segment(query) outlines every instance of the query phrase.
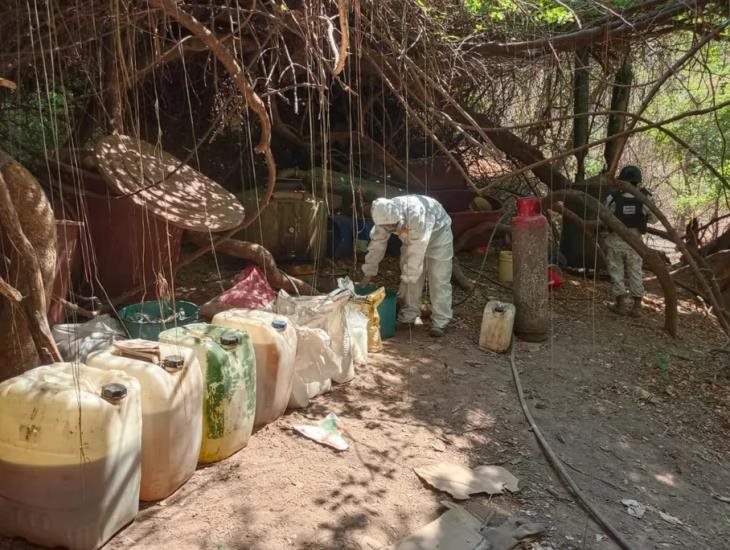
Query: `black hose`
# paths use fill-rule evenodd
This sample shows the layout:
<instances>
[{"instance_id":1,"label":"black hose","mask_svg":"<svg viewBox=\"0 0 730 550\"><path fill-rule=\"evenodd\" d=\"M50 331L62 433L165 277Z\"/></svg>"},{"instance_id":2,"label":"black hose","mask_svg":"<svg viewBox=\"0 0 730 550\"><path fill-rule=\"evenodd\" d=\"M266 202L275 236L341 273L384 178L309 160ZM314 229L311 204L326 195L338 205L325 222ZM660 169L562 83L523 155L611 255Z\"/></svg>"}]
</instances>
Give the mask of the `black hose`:
<instances>
[{"instance_id":1,"label":"black hose","mask_svg":"<svg viewBox=\"0 0 730 550\"><path fill-rule=\"evenodd\" d=\"M632 546L621 535L593 506L586 498L562 465L554 452L545 439L531 414L525 400L523 390L518 372L515 363L515 348L513 343L510 355L511 368L521 407L535 437L548 461L558 474L559 478L576 500L588 513L623 550L633 550Z\"/></svg>"}]
</instances>

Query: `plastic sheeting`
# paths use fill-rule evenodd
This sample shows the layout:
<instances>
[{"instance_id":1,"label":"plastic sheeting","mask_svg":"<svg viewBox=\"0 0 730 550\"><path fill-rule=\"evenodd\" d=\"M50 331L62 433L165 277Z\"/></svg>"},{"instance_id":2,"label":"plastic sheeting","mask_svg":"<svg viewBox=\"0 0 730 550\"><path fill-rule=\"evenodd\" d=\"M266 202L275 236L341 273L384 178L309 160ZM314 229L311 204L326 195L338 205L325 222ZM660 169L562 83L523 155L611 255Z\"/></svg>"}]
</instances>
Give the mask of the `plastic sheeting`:
<instances>
[{"instance_id":1,"label":"plastic sheeting","mask_svg":"<svg viewBox=\"0 0 730 550\"><path fill-rule=\"evenodd\" d=\"M367 352L377 352L382 351L383 347L380 327L381 321L378 308L386 296L386 291L385 287L381 287L366 295L355 295L354 284L349 277L346 277L338 279L338 288L343 289L350 290L353 294L352 306L360 310L368 318L367 329Z\"/></svg>"},{"instance_id":2,"label":"plastic sheeting","mask_svg":"<svg viewBox=\"0 0 730 550\"><path fill-rule=\"evenodd\" d=\"M347 321L351 337L351 345L353 360L356 365L362 365L367 364L368 356L368 326L369 322L368 317L353 303L349 303L346 308Z\"/></svg>"},{"instance_id":3,"label":"plastic sheeting","mask_svg":"<svg viewBox=\"0 0 730 550\"><path fill-rule=\"evenodd\" d=\"M332 380L337 383L343 383L352 379L356 373L352 356L350 332L347 322L346 306L353 294L348 290L337 289L327 295L294 297L281 289L277 298L276 307L277 313L288 316L296 325L305 327L323 329L329 336L332 343L332 349L337 357L339 366L338 372L332 376Z\"/></svg>"},{"instance_id":4,"label":"plastic sheeting","mask_svg":"<svg viewBox=\"0 0 730 550\"><path fill-rule=\"evenodd\" d=\"M99 349L108 347L116 341L127 339L127 335L122 326L118 321L109 315L104 314L97 317L87 322L78 324L59 324L54 326L51 332L63 359L70 362L83 362L90 353Z\"/></svg>"},{"instance_id":5,"label":"plastic sheeting","mask_svg":"<svg viewBox=\"0 0 730 550\"><path fill-rule=\"evenodd\" d=\"M315 328L296 326L297 338L297 350L294 365L294 376L291 396L289 402L289 408L304 408L308 406L311 398L331 390L331 379L339 373L340 365L340 359L334 352L330 338L324 330Z\"/></svg>"}]
</instances>

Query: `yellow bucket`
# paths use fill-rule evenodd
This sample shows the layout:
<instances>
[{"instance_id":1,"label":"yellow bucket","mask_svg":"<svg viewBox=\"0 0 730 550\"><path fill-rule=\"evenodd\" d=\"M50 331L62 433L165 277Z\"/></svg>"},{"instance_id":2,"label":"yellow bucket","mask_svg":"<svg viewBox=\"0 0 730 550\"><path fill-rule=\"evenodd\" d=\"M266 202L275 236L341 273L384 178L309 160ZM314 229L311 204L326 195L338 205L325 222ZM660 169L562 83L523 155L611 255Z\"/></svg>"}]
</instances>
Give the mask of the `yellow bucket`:
<instances>
[{"instance_id":1,"label":"yellow bucket","mask_svg":"<svg viewBox=\"0 0 730 550\"><path fill-rule=\"evenodd\" d=\"M511 251L501 251L499 255L498 272L499 281L502 283L511 283L513 280L513 257Z\"/></svg>"}]
</instances>

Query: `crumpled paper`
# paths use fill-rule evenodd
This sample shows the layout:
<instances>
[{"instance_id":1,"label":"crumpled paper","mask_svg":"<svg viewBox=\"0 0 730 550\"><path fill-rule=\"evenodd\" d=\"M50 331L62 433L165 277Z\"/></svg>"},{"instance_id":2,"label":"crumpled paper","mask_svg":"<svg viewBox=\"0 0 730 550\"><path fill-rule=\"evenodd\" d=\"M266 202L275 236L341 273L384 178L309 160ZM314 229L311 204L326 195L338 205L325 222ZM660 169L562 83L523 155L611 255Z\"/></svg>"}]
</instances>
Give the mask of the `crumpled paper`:
<instances>
[{"instance_id":1,"label":"crumpled paper","mask_svg":"<svg viewBox=\"0 0 730 550\"><path fill-rule=\"evenodd\" d=\"M645 505L633 499L622 499L621 502L626 508L627 513L632 516L641 519L645 515L646 509Z\"/></svg>"}]
</instances>

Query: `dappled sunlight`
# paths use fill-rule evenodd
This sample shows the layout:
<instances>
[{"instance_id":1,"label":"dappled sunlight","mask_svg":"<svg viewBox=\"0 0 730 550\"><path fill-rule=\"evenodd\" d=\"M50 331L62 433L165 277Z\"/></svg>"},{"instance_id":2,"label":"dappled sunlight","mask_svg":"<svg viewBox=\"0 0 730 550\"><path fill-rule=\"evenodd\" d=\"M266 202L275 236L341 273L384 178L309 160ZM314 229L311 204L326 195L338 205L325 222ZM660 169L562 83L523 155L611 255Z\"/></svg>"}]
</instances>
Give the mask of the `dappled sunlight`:
<instances>
[{"instance_id":1,"label":"dappled sunlight","mask_svg":"<svg viewBox=\"0 0 730 550\"><path fill-rule=\"evenodd\" d=\"M244 209L234 195L203 174L151 144L122 135L109 135L97 142L95 150L99 170L119 194L130 198L136 205L148 208L151 212L182 228L208 233L232 229L243 221Z\"/></svg>"}]
</instances>

